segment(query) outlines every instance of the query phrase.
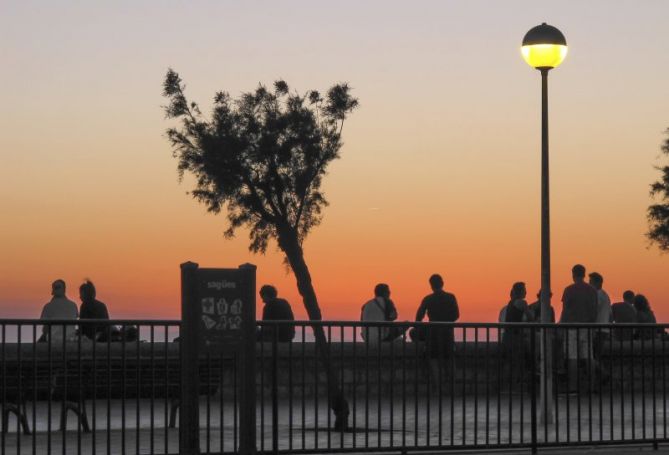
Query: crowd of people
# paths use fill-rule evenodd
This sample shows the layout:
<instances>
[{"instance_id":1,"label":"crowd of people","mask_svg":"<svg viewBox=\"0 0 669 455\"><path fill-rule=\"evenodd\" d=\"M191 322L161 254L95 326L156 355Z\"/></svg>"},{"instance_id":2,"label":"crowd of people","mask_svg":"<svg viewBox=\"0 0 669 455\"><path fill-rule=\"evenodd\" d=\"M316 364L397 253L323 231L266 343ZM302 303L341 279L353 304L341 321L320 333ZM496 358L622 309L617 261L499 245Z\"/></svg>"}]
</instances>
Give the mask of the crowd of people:
<instances>
[{"instance_id":1,"label":"crowd of people","mask_svg":"<svg viewBox=\"0 0 669 455\"><path fill-rule=\"evenodd\" d=\"M572 272L573 283L565 288L562 295L562 311L558 323L608 324L613 323L656 324L656 318L646 297L629 290L624 292L622 301L612 304L609 295L603 288L604 278L600 273L591 272L586 283L586 268L580 264L573 267ZM61 279L52 282L52 299L42 309L41 320L109 320L107 306L96 298L96 287L90 280L86 280L79 287L80 306L66 297L66 283ZM421 302L416 312L415 321L448 322L456 322L460 315L457 299L454 294L444 290L444 279L438 274L433 274L428 280L431 291ZM526 302L527 292L525 283L517 282L512 285L509 302L500 310L499 323L525 323L542 322L541 290L537 294L537 300L531 303ZM398 311L391 297L390 286L384 282L375 285L373 298L362 305L360 319L364 322L391 322L398 320ZM410 329L409 336L413 341L427 341L434 355L444 355L452 350L454 340L452 327L437 327L429 329L420 324ZM96 326L92 324L65 325L44 325L42 339L71 340L79 334L91 340L101 340L109 334L105 326ZM259 292L263 305L262 321L294 321L294 315L289 302L279 297L277 289L270 285L263 285ZM363 327L361 331L362 340L372 345L395 340L403 336L409 325L397 324ZM277 340L283 342L293 341L296 328L292 325L279 325L275 336L272 327L266 326L258 329L257 340L266 341ZM567 338L564 342L566 359L574 359L587 356L586 349L587 337L579 337L576 331L568 331ZM527 341L523 328L508 327L502 330L502 344L508 348L521 352ZM657 329L635 327L615 330L615 338L624 340L649 339L660 333ZM556 323L555 312L550 305L547 322ZM608 329L602 328L597 334L608 334Z\"/></svg>"}]
</instances>

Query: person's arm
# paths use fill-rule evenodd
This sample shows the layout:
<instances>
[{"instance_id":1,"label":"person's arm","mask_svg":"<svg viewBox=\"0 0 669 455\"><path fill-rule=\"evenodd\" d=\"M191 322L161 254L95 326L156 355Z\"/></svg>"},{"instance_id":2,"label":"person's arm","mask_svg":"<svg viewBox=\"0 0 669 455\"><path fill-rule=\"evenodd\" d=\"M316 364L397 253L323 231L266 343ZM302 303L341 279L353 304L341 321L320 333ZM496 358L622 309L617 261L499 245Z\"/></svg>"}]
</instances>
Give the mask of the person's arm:
<instances>
[{"instance_id":1,"label":"person's arm","mask_svg":"<svg viewBox=\"0 0 669 455\"><path fill-rule=\"evenodd\" d=\"M453 307L452 322L456 322L459 318L460 314L459 311L459 307L457 301L457 299L454 294L453 297Z\"/></svg>"},{"instance_id":2,"label":"person's arm","mask_svg":"<svg viewBox=\"0 0 669 455\"><path fill-rule=\"evenodd\" d=\"M393 301L387 298L386 303L388 306L387 313L387 317L388 321L394 321L397 319L398 315L396 307Z\"/></svg>"},{"instance_id":3,"label":"person's arm","mask_svg":"<svg viewBox=\"0 0 669 455\"><path fill-rule=\"evenodd\" d=\"M427 298L428 297L424 298L419 307L416 314L416 321L420 322L421 321L422 321L425 316L427 309Z\"/></svg>"}]
</instances>

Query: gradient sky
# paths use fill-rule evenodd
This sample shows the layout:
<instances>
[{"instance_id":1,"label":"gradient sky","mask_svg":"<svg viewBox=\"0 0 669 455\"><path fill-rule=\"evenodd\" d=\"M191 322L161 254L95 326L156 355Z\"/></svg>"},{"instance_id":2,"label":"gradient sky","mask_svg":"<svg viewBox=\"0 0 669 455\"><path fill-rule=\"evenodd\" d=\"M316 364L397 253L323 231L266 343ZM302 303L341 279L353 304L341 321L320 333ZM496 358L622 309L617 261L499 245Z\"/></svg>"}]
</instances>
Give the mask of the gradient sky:
<instances>
[{"instance_id":1,"label":"gradient sky","mask_svg":"<svg viewBox=\"0 0 669 455\"><path fill-rule=\"evenodd\" d=\"M293 280L273 247L266 256L251 256L245 231L232 241L224 240L225 217L211 215L186 194L192 185L177 182L176 164L163 132L172 124L164 118L161 83L168 66L178 70L188 86L188 95L206 108L216 90L224 89L235 95L281 77L297 90L326 89L334 83L348 80L361 104L345 126L342 159L332 165L324 186L330 204L323 221L304 245L325 318L355 319L377 282L389 282L402 319L412 319L432 272L439 272L459 300L463 320L494 321L514 281L526 281L531 295L539 284L540 78L522 59L518 48L526 30L544 21L561 28L570 46L566 62L550 74L550 113L554 305L570 278L570 267L578 261L603 274L613 301L627 288L647 294L659 320L669 320L669 257L648 246L645 236L649 184L658 177L659 147L669 123L669 1L581 1L287 2L142 1L86 2L3 0L0 9L0 317L36 317L49 297L51 280L62 277L69 283L69 296L78 301L76 289L85 276L94 280L113 317L179 317L179 263L192 259L204 266L234 267L246 261L258 264L259 283L274 283L291 302L299 318L305 316Z\"/></svg>"}]
</instances>

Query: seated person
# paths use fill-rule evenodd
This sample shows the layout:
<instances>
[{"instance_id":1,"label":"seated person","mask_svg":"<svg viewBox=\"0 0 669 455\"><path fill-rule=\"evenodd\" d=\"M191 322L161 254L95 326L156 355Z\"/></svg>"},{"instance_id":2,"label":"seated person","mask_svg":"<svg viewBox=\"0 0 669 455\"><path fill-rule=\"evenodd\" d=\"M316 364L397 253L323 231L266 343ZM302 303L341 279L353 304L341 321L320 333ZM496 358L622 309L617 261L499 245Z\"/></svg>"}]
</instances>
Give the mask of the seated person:
<instances>
[{"instance_id":1,"label":"seated person","mask_svg":"<svg viewBox=\"0 0 669 455\"><path fill-rule=\"evenodd\" d=\"M541 290L537 294L537 300L529 305L529 312L531 316L531 321L539 323L541 322ZM555 313L552 304L549 308L549 316L548 321L555 324ZM550 297L554 296L550 292Z\"/></svg>"},{"instance_id":2,"label":"seated person","mask_svg":"<svg viewBox=\"0 0 669 455\"><path fill-rule=\"evenodd\" d=\"M52 298L50 302L44 305L40 318L43 320L76 320L78 316L78 310L77 305L66 297L66 285L63 279L58 279L52 283ZM64 340L73 340L76 336L76 327L74 324L62 325L55 324L53 325L47 325L43 326L43 334L40 339L56 342L61 342Z\"/></svg>"},{"instance_id":3,"label":"seated person","mask_svg":"<svg viewBox=\"0 0 669 455\"><path fill-rule=\"evenodd\" d=\"M263 285L259 292L261 298L265 305L263 311L262 321L294 321L294 316L290 304L284 299L278 297L278 293L275 287L270 285ZM291 342L295 335L295 326L292 324L281 324L278 329L276 340L280 342ZM257 336L259 341L275 341L274 331L275 327L263 326L258 329Z\"/></svg>"},{"instance_id":4,"label":"seated person","mask_svg":"<svg viewBox=\"0 0 669 455\"><path fill-rule=\"evenodd\" d=\"M80 296L82 303L80 307L80 319L92 319L109 320L109 315L106 305L102 302L96 299L96 290L94 285L90 280L86 280L79 288ZM90 339L95 341L103 334L107 333L107 325L100 325L82 324L80 327L80 333Z\"/></svg>"},{"instance_id":5,"label":"seated person","mask_svg":"<svg viewBox=\"0 0 669 455\"><path fill-rule=\"evenodd\" d=\"M637 322L637 312L634 303L635 294L630 290L628 290L623 293L623 301L612 305L612 314L614 323L630 323L632 324ZM619 340L631 340L634 335L634 330L630 328L614 329L615 338Z\"/></svg>"},{"instance_id":6,"label":"seated person","mask_svg":"<svg viewBox=\"0 0 669 455\"><path fill-rule=\"evenodd\" d=\"M390 297L390 290L388 285L382 283L376 285L374 292L376 296L364 304L361 311L361 321L366 322L374 322L395 321L397 318L397 311L395 306ZM403 330L397 330L397 327L380 327L363 327L361 333L363 339L374 346L383 341L391 341L402 335Z\"/></svg>"}]
</instances>

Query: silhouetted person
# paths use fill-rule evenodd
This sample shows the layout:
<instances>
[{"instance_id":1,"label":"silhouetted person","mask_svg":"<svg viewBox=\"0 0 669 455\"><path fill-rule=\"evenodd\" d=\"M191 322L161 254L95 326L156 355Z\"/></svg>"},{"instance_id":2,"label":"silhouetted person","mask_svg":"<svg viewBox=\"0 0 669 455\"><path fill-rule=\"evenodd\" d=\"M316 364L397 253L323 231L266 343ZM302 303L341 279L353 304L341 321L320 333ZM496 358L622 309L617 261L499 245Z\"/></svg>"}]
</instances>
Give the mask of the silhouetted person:
<instances>
[{"instance_id":1,"label":"silhouetted person","mask_svg":"<svg viewBox=\"0 0 669 455\"><path fill-rule=\"evenodd\" d=\"M565 288L562 299L563 306L560 323L596 323L598 314L598 295L596 290L585 281L585 267L579 264L572 267L573 284ZM570 391L575 391L578 379L577 372L578 360L586 362L593 356L589 347L590 343L587 330L579 330L573 327L567 330L565 341L565 354L568 362Z\"/></svg>"},{"instance_id":2,"label":"silhouetted person","mask_svg":"<svg viewBox=\"0 0 669 455\"><path fill-rule=\"evenodd\" d=\"M634 306L634 301L635 295L633 291L628 290L623 293L623 301L612 305L612 315L614 323L637 323L637 312ZM619 340L631 340L634 336L634 330L630 328L624 328L615 330L615 337Z\"/></svg>"},{"instance_id":3,"label":"silhouetted person","mask_svg":"<svg viewBox=\"0 0 669 455\"><path fill-rule=\"evenodd\" d=\"M529 311L531 315L531 321L539 323L541 320L541 291L539 291L536 296L537 300L529 305ZM552 304L549 308L549 322L554 323L555 321L555 314ZM551 292L550 296L552 297L553 295Z\"/></svg>"},{"instance_id":4,"label":"silhouetted person","mask_svg":"<svg viewBox=\"0 0 669 455\"><path fill-rule=\"evenodd\" d=\"M45 320L76 320L78 316L78 310L77 305L66 297L66 285L63 279L58 279L52 283L52 300L43 307L40 319ZM76 334L76 326L73 324L64 326L56 324L49 326L43 326L43 333L44 339L49 340L49 333L51 334L50 341L55 342L64 340L73 340Z\"/></svg>"},{"instance_id":5,"label":"silhouetted person","mask_svg":"<svg viewBox=\"0 0 669 455\"><path fill-rule=\"evenodd\" d=\"M278 293L275 287L270 285L263 285L260 290L259 293L262 300L265 304L262 319L264 321L294 321L294 316L290 304L284 299L278 297ZM277 337L277 341L284 342L288 342L292 341L295 335L295 327L291 324L281 324L278 328ZM274 327L264 326L258 332L258 339L262 341L274 341Z\"/></svg>"},{"instance_id":6,"label":"silhouetted person","mask_svg":"<svg viewBox=\"0 0 669 455\"><path fill-rule=\"evenodd\" d=\"M532 363L532 359L528 355L527 343L531 334L527 328L515 327L506 327L502 336L502 344L506 358L506 365L509 371L515 371L513 377L516 381L524 379L525 372ZM509 323L525 323L532 320L528 305L525 299L527 294L525 283L521 282L514 283L510 292L510 299L506 307L505 318L504 322Z\"/></svg>"},{"instance_id":7,"label":"silhouetted person","mask_svg":"<svg viewBox=\"0 0 669 455\"><path fill-rule=\"evenodd\" d=\"M609 324L613 321L610 298L603 288L603 279L602 275L596 272L589 273L589 283L597 292L597 316L596 323ZM607 333L608 329L606 329Z\"/></svg>"},{"instance_id":8,"label":"silhouetted person","mask_svg":"<svg viewBox=\"0 0 669 455\"><path fill-rule=\"evenodd\" d=\"M390 297L390 287L386 284L382 283L376 285L374 291L375 297L364 304L361 311L361 321L370 322L374 321L378 322L389 321L395 321L398 315L396 308ZM361 334L363 339L370 344L375 345L382 341L392 341L402 333L392 327L363 327Z\"/></svg>"},{"instance_id":9,"label":"silhouetted person","mask_svg":"<svg viewBox=\"0 0 669 455\"><path fill-rule=\"evenodd\" d=\"M634 304L637 314L637 323L642 324L656 324L657 322L654 314L650 307L649 300L643 295L639 294L634 297ZM637 338L642 339L653 339L662 330L652 329L637 329Z\"/></svg>"},{"instance_id":10,"label":"silhouetted person","mask_svg":"<svg viewBox=\"0 0 669 455\"><path fill-rule=\"evenodd\" d=\"M81 320L90 319L109 320L109 315L106 305L102 302L96 299L96 290L94 285L90 280L86 280L79 288L79 292L82 303L79 311ZM80 325L80 333L92 340L97 340L99 335L107 333L107 326L103 325L98 326L89 324L84 324Z\"/></svg>"},{"instance_id":11,"label":"silhouetted person","mask_svg":"<svg viewBox=\"0 0 669 455\"><path fill-rule=\"evenodd\" d=\"M455 295L443 290L444 284L442 277L438 274L434 274L428 279L433 292L423 299L417 311L416 320L418 322L422 321L427 313L430 322L454 322L458 320L459 316L459 309ZM425 331L415 331L417 338L427 340L431 356L450 356L453 351L454 343L453 327L428 327L428 337L425 336Z\"/></svg>"}]
</instances>

